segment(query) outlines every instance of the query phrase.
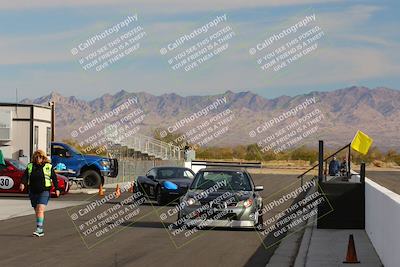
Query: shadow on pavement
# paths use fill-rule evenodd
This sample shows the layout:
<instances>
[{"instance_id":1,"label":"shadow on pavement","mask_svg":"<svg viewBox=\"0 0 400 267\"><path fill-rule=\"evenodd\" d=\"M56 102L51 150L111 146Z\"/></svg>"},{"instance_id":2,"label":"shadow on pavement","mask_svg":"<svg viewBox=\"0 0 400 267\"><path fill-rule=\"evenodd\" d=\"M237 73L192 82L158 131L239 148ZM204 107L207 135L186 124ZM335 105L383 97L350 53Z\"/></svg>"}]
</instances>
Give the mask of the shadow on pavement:
<instances>
[{"instance_id":1,"label":"shadow on pavement","mask_svg":"<svg viewBox=\"0 0 400 267\"><path fill-rule=\"evenodd\" d=\"M274 253L281 243L282 240L287 236L287 232L285 232L278 237L275 237L271 231L262 241L262 242L255 252L249 260L244 266L246 267L257 266L266 266L270 260ZM299 201L306 196L309 191L309 190L300 194L295 198L291 204L291 206ZM283 216L277 223L281 220L285 220L291 214L286 214L286 216ZM277 227L277 231L281 230L283 227ZM260 237L261 239L261 234Z\"/></svg>"}]
</instances>

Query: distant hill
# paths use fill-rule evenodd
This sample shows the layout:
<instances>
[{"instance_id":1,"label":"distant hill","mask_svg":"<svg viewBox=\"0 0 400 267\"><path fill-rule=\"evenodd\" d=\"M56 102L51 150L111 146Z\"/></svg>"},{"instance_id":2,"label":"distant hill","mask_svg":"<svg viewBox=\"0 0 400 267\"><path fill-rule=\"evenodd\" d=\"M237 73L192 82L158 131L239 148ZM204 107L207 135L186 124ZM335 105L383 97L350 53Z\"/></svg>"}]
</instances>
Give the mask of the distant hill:
<instances>
[{"instance_id":1,"label":"distant hill","mask_svg":"<svg viewBox=\"0 0 400 267\"><path fill-rule=\"evenodd\" d=\"M227 98L227 105L235 114L235 119L230 125L230 130L223 137L210 144L220 146L255 143L256 140L249 138L248 132L261 123L298 105L307 99L315 96L318 100L316 106L324 113L325 118L320 125L321 131L307 139L302 143L316 145L316 140L323 138L330 147L337 147L350 142L355 132L359 129L363 130L375 139L375 145L384 150L391 148L400 149L400 91L387 88L379 88L371 89L364 87L350 87L328 92L311 92L307 94L292 97L286 96L270 99L260 96L249 91L236 93L229 91L222 94L206 96L191 96L183 97L173 93L157 96L143 92L132 93L125 91L120 91L114 95L106 94L91 101L86 101L73 97L65 97L55 92L36 99L26 99L21 102L25 103L46 104L50 101L56 101L56 135L57 139L71 138L70 133L94 118L112 109L125 102L128 98L137 97L139 104L147 114L139 132L152 136L155 129L161 127L166 127L185 117L203 108L222 96ZM278 127L271 129L271 132L278 131ZM120 117L125 115L129 112L124 112Z\"/></svg>"}]
</instances>

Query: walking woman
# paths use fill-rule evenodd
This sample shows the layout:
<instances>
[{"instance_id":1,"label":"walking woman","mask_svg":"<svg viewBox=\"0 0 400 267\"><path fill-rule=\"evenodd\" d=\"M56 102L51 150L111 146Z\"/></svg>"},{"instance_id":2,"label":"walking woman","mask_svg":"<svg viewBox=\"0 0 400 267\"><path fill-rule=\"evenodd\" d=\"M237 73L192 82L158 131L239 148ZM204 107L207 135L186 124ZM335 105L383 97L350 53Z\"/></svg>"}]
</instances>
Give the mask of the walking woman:
<instances>
[{"instance_id":1,"label":"walking woman","mask_svg":"<svg viewBox=\"0 0 400 267\"><path fill-rule=\"evenodd\" d=\"M58 187L57 177L45 153L41 150L37 150L32 157L32 162L28 164L27 168L22 179L22 182L20 186L20 189L22 192L27 184L28 188L29 196L31 204L35 211L37 228L32 234L39 237L44 236L44 214L45 208L48 203L50 196L51 183L52 181L56 191L57 198L60 193Z\"/></svg>"}]
</instances>

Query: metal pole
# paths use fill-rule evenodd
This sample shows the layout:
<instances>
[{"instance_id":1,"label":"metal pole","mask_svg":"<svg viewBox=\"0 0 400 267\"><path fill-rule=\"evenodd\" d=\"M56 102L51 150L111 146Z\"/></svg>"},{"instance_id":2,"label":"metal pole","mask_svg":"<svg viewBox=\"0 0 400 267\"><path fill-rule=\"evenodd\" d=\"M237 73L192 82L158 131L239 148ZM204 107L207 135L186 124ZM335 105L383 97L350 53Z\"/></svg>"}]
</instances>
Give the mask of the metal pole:
<instances>
[{"instance_id":1,"label":"metal pole","mask_svg":"<svg viewBox=\"0 0 400 267\"><path fill-rule=\"evenodd\" d=\"M122 182L124 182L125 170L125 160L123 163L122 176Z\"/></svg>"},{"instance_id":2,"label":"metal pole","mask_svg":"<svg viewBox=\"0 0 400 267\"><path fill-rule=\"evenodd\" d=\"M323 160L324 153L323 144L323 140L319 140L319 148L318 163L319 161L318 170L318 179L319 183L321 183L323 179L323 170L324 158Z\"/></svg>"},{"instance_id":3,"label":"metal pole","mask_svg":"<svg viewBox=\"0 0 400 267\"><path fill-rule=\"evenodd\" d=\"M363 162L361 163L360 172L360 181L361 185L362 203L363 221L363 228L365 228L365 173L366 175L365 167L365 163Z\"/></svg>"},{"instance_id":4,"label":"metal pole","mask_svg":"<svg viewBox=\"0 0 400 267\"><path fill-rule=\"evenodd\" d=\"M347 174L348 178L350 176L351 160L351 144L349 144L348 149L348 154L347 165L348 163L347 170ZM364 165L364 169L365 171L365 167Z\"/></svg>"},{"instance_id":5,"label":"metal pole","mask_svg":"<svg viewBox=\"0 0 400 267\"><path fill-rule=\"evenodd\" d=\"M51 103L50 101L51 109L51 141L54 142L55 140L55 103L53 100Z\"/></svg>"},{"instance_id":6,"label":"metal pole","mask_svg":"<svg viewBox=\"0 0 400 267\"><path fill-rule=\"evenodd\" d=\"M365 163L363 162L361 163L360 172L360 181L363 185L365 182Z\"/></svg>"}]
</instances>

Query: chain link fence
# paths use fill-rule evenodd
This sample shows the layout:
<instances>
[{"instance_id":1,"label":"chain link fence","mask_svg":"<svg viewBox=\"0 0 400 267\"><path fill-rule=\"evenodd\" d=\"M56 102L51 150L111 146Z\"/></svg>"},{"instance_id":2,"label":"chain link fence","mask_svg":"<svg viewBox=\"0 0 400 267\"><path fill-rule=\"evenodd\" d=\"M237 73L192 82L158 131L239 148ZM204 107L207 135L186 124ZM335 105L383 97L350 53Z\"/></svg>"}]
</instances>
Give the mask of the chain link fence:
<instances>
[{"instance_id":1,"label":"chain link fence","mask_svg":"<svg viewBox=\"0 0 400 267\"><path fill-rule=\"evenodd\" d=\"M148 170L154 167L161 166L175 166L184 167L184 160L140 160L124 159L118 161L119 169L117 178L105 177L105 184L112 184L117 183L132 182L138 176L146 174Z\"/></svg>"}]
</instances>

